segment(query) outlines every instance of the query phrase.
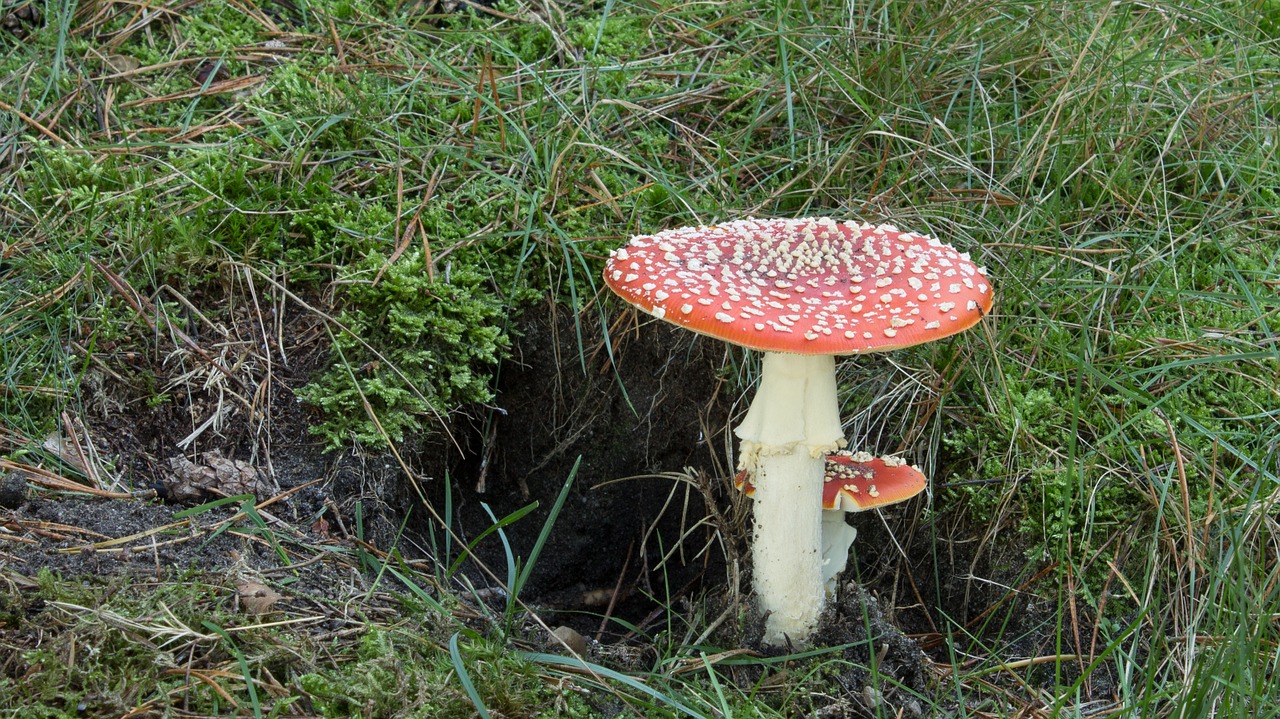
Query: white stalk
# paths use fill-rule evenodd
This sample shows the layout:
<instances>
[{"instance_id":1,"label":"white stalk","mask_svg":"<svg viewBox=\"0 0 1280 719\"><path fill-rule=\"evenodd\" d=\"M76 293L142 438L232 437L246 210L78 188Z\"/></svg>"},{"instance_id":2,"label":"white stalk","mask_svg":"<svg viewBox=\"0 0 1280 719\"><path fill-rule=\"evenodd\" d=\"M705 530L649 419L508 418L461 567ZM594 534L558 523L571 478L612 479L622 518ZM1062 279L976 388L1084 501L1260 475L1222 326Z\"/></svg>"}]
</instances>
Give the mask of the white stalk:
<instances>
[{"instance_id":1,"label":"white stalk","mask_svg":"<svg viewBox=\"0 0 1280 719\"><path fill-rule=\"evenodd\" d=\"M803 644L814 630L826 598L822 553L822 497L826 455L844 444L838 408L834 356L766 353L763 359L760 387L742 423L735 431L742 441L741 465L750 472L755 489L754 500L753 574L758 602L767 616L764 640L768 645Z\"/></svg>"},{"instance_id":2,"label":"white stalk","mask_svg":"<svg viewBox=\"0 0 1280 719\"><path fill-rule=\"evenodd\" d=\"M834 510L823 510L822 515L822 575L827 599L834 598L836 591L836 577L846 568L850 548L856 537L857 531L845 521L846 512L841 507Z\"/></svg>"}]
</instances>

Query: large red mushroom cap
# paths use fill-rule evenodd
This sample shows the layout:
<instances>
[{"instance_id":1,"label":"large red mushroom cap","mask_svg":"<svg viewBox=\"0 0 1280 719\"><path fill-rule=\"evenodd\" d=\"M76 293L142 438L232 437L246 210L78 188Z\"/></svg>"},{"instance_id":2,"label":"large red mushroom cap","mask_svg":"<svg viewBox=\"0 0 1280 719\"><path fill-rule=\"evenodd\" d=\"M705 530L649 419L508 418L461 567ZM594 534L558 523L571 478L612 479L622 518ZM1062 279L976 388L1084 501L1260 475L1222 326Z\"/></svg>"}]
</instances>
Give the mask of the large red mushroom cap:
<instances>
[{"instance_id":1,"label":"large red mushroom cap","mask_svg":"<svg viewBox=\"0 0 1280 719\"><path fill-rule=\"evenodd\" d=\"M927 480L922 471L900 459L892 457L877 458L867 453L836 452L826 455L823 500L823 509L853 512L883 507L910 499L926 489ZM744 470L735 475L734 486L749 497L753 496L755 488L751 482L748 472Z\"/></svg>"},{"instance_id":2,"label":"large red mushroom cap","mask_svg":"<svg viewBox=\"0 0 1280 719\"><path fill-rule=\"evenodd\" d=\"M746 219L709 227L681 228L636 238L611 253L604 275L607 285L630 303L658 317L706 335L758 350L806 354L849 354L902 348L952 335L975 325L992 308L992 291L984 270L972 262L968 256L933 238L884 226L820 219Z\"/></svg>"}]
</instances>

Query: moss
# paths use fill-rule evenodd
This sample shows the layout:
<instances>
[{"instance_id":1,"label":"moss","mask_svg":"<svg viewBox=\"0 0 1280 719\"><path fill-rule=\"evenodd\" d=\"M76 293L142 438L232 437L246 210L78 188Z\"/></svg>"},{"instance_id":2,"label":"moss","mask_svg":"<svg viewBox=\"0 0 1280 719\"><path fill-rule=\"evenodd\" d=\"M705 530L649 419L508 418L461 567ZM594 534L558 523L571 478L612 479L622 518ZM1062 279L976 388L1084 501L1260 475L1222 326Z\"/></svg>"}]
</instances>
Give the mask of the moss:
<instances>
[{"instance_id":1,"label":"moss","mask_svg":"<svg viewBox=\"0 0 1280 719\"><path fill-rule=\"evenodd\" d=\"M569 36L576 47L580 48L587 59L597 62L624 63L637 57L651 46L648 21L641 17L614 12L606 18L597 17L575 20L571 25Z\"/></svg>"},{"instance_id":2,"label":"moss","mask_svg":"<svg viewBox=\"0 0 1280 719\"><path fill-rule=\"evenodd\" d=\"M407 433L423 432L460 405L490 401L489 376L510 342L501 325L505 316L488 283L490 278L476 269L460 265L434 269L435 279L428 273L421 250L412 252L393 263L373 253L349 272L339 321L347 330L334 336L334 364L298 395L324 412L324 418L311 429L334 448L352 440L370 446L385 446L388 440L402 443Z\"/></svg>"},{"instance_id":3,"label":"moss","mask_svg":"<svg viewBox=\"0 0 1280 719\"><path fill-rule=\"evenodd\" d=\"M372 627L363 635L353 661L343 662L340 666L299 676L298 684L318 714L328 717L362 716L371 719L429 718L434 719L468 719L476 715L476 708L461 683L458 670L462 670L491 715L527 719L561 717L578 718L591 713L575 693L558 691L538 678L533 666L497 644L468 631L458 639L461 668L454 663L447 648L425 640L408 625L393 629Z\"/></svg>"},{"instance_id":4,"label":"moss","mask_svg":"<svg viewBox=\"0 0 1280 719\"><path fill-rule=\"evenodd\" d=\"M122 576L105 582L64 578L44 568L36 578L38 587L30 598L14 592L0 593L0 627L11 631L0 650L0 714L15 717L46 717L121 716L149 704L161 711L180 706L185 714L226 715L247 713L253 705L237 667L242 656L262 683L257 694L263 716L311 713L334 717L473 717L476 711L463 687L446 645L453 623L431 612L402 605L392 626L368 624L357 641L333 639L321 644L311 630L292 631L291 627L251 628L236 608L234 581L194 571L159 584L133 582ZM577 695L542 681L534 667L489 638L465 631L457 642L468 676L495 717L584 717L590 713ZM237 627L231 638L216 638L208 626ZM204 672L205 682L185 675L190 667ZM270 693L261 688L278 682L286 691Z\"/></svg>"},{"instance_id":5,"label":"moss","mask_svg":"<svg viewBox=\"0 0 1280 719\"><path fill-rule=\"evenodd\" d=\"M5 649L4 674L0 676L0 713L17 717L69 717L122 715L150 701L166 706L168 694L182 692L184 707L191 712L218 713L223 697L201 682L187 683L181 672L167 671L181 665L180 653L194 650L203 661L223 662L228 656L221 646L194 638L204 632L203 621L232 626L238 619L230 612L234 590L225 578L212 578L194 573L157 586L137 584L122 577L103 582L69 579L42 568L37 578L39 602L32 602L22 622L40 631L39 641L30 641L25 633L15 633ZM287 675L292 657L275 649L265 633L239 632L238 641L266 662L274 655L275 667ZM244 700L243 684L223 680L223 690ZM18 707L8 703L13 697L23 702ZM11 691L20 677L21 692Z\"/></svg>"}]
</instances>

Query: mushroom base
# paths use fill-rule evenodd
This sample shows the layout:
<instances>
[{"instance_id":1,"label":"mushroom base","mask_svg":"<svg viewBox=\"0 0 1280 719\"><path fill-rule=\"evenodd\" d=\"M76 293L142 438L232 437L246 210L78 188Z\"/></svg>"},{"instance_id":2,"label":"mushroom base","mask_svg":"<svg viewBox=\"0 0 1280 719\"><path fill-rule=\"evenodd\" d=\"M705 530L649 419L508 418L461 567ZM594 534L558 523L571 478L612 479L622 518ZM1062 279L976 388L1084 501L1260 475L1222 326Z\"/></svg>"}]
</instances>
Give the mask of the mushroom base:
<instances>
[{"instance_id":1,"label":"mushroom base","mask_svg":"<svg viewBox=\"0 0 1280 719\"><path fill-rule=\"evenodd\" d=\"M815 462L806 446L797 444L790 452L765 454L757 458L754 510L753 565L754 586L760 610L766 614L764 642L773 645L802 644L808 639L825 604L824 576L822 571L820 510L823 476L823 461Z\"/></svg>"}]
</instances>

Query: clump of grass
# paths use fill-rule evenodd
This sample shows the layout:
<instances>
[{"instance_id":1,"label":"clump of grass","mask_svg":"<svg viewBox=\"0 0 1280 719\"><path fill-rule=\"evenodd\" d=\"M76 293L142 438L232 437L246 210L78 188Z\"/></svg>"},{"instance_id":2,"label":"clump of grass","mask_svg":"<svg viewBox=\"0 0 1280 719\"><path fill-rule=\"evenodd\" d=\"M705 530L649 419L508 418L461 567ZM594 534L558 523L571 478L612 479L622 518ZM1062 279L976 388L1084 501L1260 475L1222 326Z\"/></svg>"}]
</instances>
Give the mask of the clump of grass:
<instances>
[{"instance_id":1,"label":"clump of grass","mask_svg":"<svg viewBox=\"0 0 1280 719\"><path fill-rule=\"evenodd\" d=\"M204 627L206 621L230 627L240 623L233 606L235 590L226 579L189 575L179 582L134 583L121 579L99 586L66 581L46 570L40 577L39 601L12 599L26 606L23 617L7 629L10 638L5 647L6 671L0 678L0 708L16 716L59 717L93 714L123 714L143 706L170 706L175 702L192 710L216 713L246 700L244 685L234 678L201 682L200 676L221 676L229 655L217 636ZM289 640L287 632L273 636L267 631L256 636L240 634L241 649L249 648L260 665L284 673L295 663L296 655L283 650ZM36 629L44 641L32 641L31 631ZM283 701L276 708L283 709L292 702Z\"/></svg>"},{"instance_id":2,"label":"clump of grass","mask_svg":"<svg viewBox=\"0 0 1280 719\"><path fill-rule=\"evenodd\" d=\"M297 599L286 586L274 612L285 611L287 622L252 615L237 602L239 590L228 577L193 572L174 582L141 583L118 580L104 584L80 584L46 572L40 576L39 598L6 597L15 607L2 615L7 638L0 652L6 670L0 676L0 711L23 717L56 717L174 711L259 716L304 711L324 716L413 717L467 717L475 714L475 704L461 688L445 640L449 619L418 603L365 607L383 619L344 617L341 604ZM494 641L468 631L460 646L480 701L497 714L528 717L589 715L579 692L564 692L538 678L535 665L511 653ZM322 619L339 628L335 631L315 631L314 626Z\"/></svg>"},{"instance_id":3,"label":"clump of grass","mask_svg":"<svg viewBox=\"0 0 1280 719\"><path fill-rule=\"evenodd\" d=\"M477 706L458 680L458 669L446 649L402 628L371 629L362 637L353 657L336 667L302 675L297 682L319 715L329 717L469 717L476 716ZM593 715L578 692L560 691L538 678L536 666L505 649L501 644L471 633L465 641L464 671L484 711L494 716L537 717L584 717Z\"/></svg>"}]
</instances>

